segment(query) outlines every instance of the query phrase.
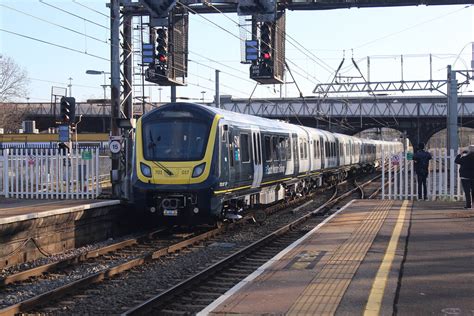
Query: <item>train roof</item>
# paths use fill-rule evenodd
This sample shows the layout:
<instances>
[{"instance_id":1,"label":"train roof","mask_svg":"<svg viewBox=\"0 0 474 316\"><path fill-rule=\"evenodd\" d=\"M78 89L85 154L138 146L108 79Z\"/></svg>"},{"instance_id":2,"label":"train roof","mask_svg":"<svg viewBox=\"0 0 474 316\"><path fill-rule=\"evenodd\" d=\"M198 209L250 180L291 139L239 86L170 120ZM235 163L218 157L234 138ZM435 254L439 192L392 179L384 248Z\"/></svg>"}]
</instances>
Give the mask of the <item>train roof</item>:
<instances>
[{"instance_id":1,"label":"train roof","mask_svg":"<svg viewBox=\"0 0 474 316\"><path fill-rule=\"evenodd\" d=\"M265 118L248 114L239 113L223 109L218 108L195 103L183 102L178 102L174 103L168 103L161 106L177 104L193 107L197 107L211 114L220 114L225 120L242 124L251 125L257 125L269 130L283 130L287 131L290 130L295 131L295 128L301 132L305 131L313 133L315 132L319 134L324 135L327 137L345 137L353 139L358 139L366 143L371 143L384 142L386 141L379 141L371 139L361 138L349 135L330 132L328 131L311 127L303 126L292 124L279 120ZM155 109L159 111L160 107Z\"/></svg>"}]
</instances>

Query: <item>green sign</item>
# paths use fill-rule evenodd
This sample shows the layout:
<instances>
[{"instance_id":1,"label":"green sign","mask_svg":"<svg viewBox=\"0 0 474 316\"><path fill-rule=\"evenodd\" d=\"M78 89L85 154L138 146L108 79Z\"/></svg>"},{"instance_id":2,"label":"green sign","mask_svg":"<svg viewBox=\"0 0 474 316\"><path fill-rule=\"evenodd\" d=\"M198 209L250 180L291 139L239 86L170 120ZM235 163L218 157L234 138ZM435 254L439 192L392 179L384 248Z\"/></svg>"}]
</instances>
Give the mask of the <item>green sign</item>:
<instances>
[{"instance_id":1,"label":"green sign","mask_svg":"<svg viewBox=\"0 0 474 316\"><path fill-rule=\"evenodd\" d=\"M92 155L91 151L83 151L82 154L82 159L85 160L90 160L92 159Z\"/></svg>"},{"instance_id":2,"label":"green sign","mask_svg":"<svg viewBox=\"0 0 474 316\"><path fill-rule=\"evenodd\" d=\"M413 153L411 152L407 152L406 155L406 159L409 160L413 160Z\"/></svg>"}]
</instances>

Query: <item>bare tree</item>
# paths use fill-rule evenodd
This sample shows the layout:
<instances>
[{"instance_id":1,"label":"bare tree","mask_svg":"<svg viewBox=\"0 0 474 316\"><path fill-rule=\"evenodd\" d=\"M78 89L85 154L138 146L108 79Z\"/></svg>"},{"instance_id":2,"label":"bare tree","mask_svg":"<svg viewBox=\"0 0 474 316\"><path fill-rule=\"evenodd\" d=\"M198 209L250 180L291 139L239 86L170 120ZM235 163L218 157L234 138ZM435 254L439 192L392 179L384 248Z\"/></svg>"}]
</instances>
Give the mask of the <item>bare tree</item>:
<instances>
[{"instance_id":1,"label":"bare tree","mask_svg":"<svg viewBox=\"0 0 474 316\"><path fill-rule=\"evenodd\" d=\"M0 107L0 128L3 128L5 133L17 133L19 128L21 128L22 121L26 118L27 112L27 108L26 104L10 103L3 103Z\"/></svg>"},{"instance_id":2,"label":"bare tree","mask_svg":"<svg viewBox=\"0 0 474 316\"><path fill-rule=\"evenodd\" d=\"M9 57L0 54L0 102L14 101L14 100L22 97L26 97L27 93L28 78L26 70L17 65L13 59Z\"/></svg>"}]
</instances>

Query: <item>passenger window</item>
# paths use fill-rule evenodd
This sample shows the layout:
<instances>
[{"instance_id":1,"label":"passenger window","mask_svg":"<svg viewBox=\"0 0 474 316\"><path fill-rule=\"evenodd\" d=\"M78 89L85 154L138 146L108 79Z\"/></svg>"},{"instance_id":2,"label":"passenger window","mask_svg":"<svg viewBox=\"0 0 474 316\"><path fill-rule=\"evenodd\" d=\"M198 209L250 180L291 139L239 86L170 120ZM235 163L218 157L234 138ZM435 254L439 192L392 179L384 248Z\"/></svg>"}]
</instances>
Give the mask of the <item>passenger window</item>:
<instances>
[{"instance_id":1,"label":"passenger window","mask_svg":"<svg viewBox=\"0 0 474 316\"><path fill-rule=\"evenodd\" d=\"M264 137L264 141L265 155L266 161L270 161L272 160L271 143L271 138L270 136L266 136Z\"/></svg>"},{"instance_id":2,"label":"passenger window","mask_svg":"<svg viewBox=\"0 0 474 316\"><path fill-rule=\"evenodd\" d=\"M278 140L278 138L274 136L272 138L272 159L275 160L279 160Z\"/></svg>"},{"instance_id":3,"label":"passenger window","mask_svg":"<svg viewBox=\"0 0 474 316\"><path fill-rule=\"evenodd\" d=\"M285 138L281 137L279 137L279 147L280 157L282 161L285 161L286 159L286 142Z\"/></svg>"},{"instance_id":4,"label":"passenger window","mask_svg":"<svg viewBox=\"0 0 474 316\"><path fill-rule=\"evenodd\" d=\"M221 129L221 138L222 142L226 142L227 140L228 125L223 125Z\"/></svg>"},{"instance_id":5,"label":"passenger window","mask_svg":"<svg viewBox=\"0 0 474 316\"><path fill-rule=\"evenodd\" d=\"M232 131L228 131L229 136L228 134L229 144L228 142L229 158L230 166L233 167L234 165L234 142L232 141L233 137L232 135Z\"/></svg>"},{"instance_id":6,"label":"passenger window","mask_svg":"<svg viewBox=\"0 0 474 316\"><path fill-rule=\"evenodd\" d=\"M249 135L247 134L242 134L241 133L240 138L241 157L242 162L250 162L249 140Z\"/></svg>"},{"instance_id":7,"label":"passenger window","mask_svg":"<svg viewBox=\"0 0 474 316\"><path fill-rule=\"evenodd\" d=\"M285 138L285 143L286 151L287 155L286 155L288 160L291 160L292 159L291 150L291 143L289 138Z\"/></svg>"},{"instance_id":8,"label":"passenger window","mask_svg":"<svg viewBox=\"0 0 474 316\"><path fill-rule=\"evenodd\" d=\"M304 151L302 139L300 139L300 159L303 159L304 157Z\"/></svg>"},{"instance_id":9,"label":"passenger window","mask_svg":"<svg viewBox=\"0 0 474 316\"><path fill-rule=\"evenodd\" d=\"M304 159L307 159L308 158L308 154L307 143L305 140L304 145Z\"/></svg>"}]
</instances>

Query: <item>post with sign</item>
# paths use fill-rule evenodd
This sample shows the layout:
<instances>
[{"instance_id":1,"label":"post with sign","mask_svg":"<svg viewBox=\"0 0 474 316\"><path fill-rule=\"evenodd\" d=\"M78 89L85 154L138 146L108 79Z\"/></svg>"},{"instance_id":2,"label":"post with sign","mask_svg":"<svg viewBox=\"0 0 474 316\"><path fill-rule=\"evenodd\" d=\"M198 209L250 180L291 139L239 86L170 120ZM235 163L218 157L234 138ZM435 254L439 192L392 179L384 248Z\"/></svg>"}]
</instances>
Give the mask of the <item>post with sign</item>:
<instances>
[{"instance_id":1,"label":"post with sign","mask_svg":"<svg viewBox=\"0 0 474 316\"><path fill-rule=\"evenodd\" d=\"M109 143L109 148L112 155L117 155L121 152L122 146L122 137L120 136L110 136Z\"/></svg>"}]
</instances>

